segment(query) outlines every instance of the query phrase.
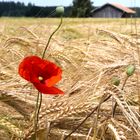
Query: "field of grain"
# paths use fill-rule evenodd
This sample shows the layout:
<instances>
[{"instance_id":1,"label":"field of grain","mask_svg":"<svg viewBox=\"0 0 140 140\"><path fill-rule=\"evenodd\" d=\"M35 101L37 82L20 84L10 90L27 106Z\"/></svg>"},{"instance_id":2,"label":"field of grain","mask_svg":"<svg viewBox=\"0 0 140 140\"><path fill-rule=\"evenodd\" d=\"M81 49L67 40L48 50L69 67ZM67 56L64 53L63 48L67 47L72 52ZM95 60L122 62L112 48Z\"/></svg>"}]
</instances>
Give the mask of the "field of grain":
<instances>
[{"instance_id":1,"label":"field of grain","mask_svg":"<svg viewBox=\"0 0 140 140\"><path fill-rule=\"evenodd\" d=\"M63 75L62 80L56 85L66 94L57 96L47 95L43 95L43 100L39 117L37 133L38 140L111 140L140 140L140 51L140 19L94 19L90 18L84 19L73 19L65 18L61 27L52 38L45 55L45 59L52 61L61 67L63 71ZM47 43L48 39L59 23L61 19L41 18L1 18L0 21L0 140L25 140L34 139L34 116L37 93L37 90L28 82L21 78L18 74L18 65L24 57L32 55L42 56L43 51ZM128 77L126 73L126 69L128 65L134 65L136 68L134 74ZM121 80L119 86L114 86L111 81L113 77L117 77ZM113 105L117 101L117 106L114 118L112 115ZM71 136L65 137L72 132Z\"/></svg>"}]
</instances>

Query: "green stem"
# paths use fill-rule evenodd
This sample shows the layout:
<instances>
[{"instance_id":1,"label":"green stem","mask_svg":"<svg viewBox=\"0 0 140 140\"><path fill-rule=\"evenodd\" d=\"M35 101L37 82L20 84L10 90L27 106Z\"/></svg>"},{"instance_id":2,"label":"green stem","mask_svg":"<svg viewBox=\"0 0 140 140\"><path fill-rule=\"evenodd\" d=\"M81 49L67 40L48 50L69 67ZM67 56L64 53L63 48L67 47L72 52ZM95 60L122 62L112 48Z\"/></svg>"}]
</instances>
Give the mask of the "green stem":
<instances>
[{"instance_id":1,"label":"green stem","mask_svg":"<svg viewBox=\"0 0 140 140\"><path fill-rule=\"evenodd\" d=\"M35 111L35 115L33 116L35 116L34 123L34 127L35 137L34 135L35 139L37 136L37 132L36 134L37 129L38 125L37 127L38 123L37 124L38 120L37 114L38 110L38 104L40 93L38 92L36 101L36 105L35 109L36 107Z\"/></svg>"},{"instance_id":2,"label":"green stem","mask_svg":"<svg viewBox=\"0 0 140 140\"><path fill-rule=\"evenodd\" d=\"M37 132L38 122L39 118L39 114L41 106L41 104L37 104L42 102L42 95L39 91L37 97L36 102L36 108L35 113L34 126L35 137L37 137L37 133L35 132ZM39 103L39 101L40 101L40 102Z\"/></svg>"},{"instance_id":3,"label":"green stem","mask_svg":"<svg viewBox=\"0 0 140 140\"><path fill-rule=\"evenodd\" d=\"M35 125L34 127L36 128L34 128L35 132L35 136L36 134L38 125L39 115L40 110L42 102L42 93L38 92L36 103L35 119L35 123L34 121ZM51 40L51 39L56 32L58 31L62 24L62 19L63 19L61 16L61 20L59 25L58 26L50 36L47 43L42 55L42 59L44 59L46 51L48 47Z\"/></svg>"},{"instance_id":4,"label":"green stem","mask_svg":"<svg viewBox=\"0 0 140 140\"><path fill-rule=\"evenodd\" d=\"M62 18L63 19L61 16L61 20L59 25L50 36L47 43L42 56L42 59L44 59L45 54L50 42L53 35L58 31L62 24L62 20L63 22Z\"/></svg>"},{"instance_id":5,"label":"green stem","mask_svg":"<svg viewBox=\"0 0 140 140\"><path fill-rule=\"evenodd\" d=\"M112 117L114 118L115 117L115 113L117 106L118 105L116 101L115 102L114 106L113 104L112 113ZM123 90L129 77L130 76L126 76L123 84L121 90Z\"/></svg>"}]
</instances>

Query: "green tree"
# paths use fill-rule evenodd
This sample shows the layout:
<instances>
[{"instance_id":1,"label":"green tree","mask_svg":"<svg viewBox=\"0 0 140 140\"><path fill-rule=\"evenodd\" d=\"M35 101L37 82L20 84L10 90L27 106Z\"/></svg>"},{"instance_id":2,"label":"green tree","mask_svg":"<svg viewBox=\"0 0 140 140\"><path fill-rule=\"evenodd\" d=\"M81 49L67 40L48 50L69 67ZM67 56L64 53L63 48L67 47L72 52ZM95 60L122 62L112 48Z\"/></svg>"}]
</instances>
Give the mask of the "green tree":
<instances>
[{"instance_id":1,"label":"green tree","mask_svg":"<svg viewBox=\"0 0 140 140\"><path fill-rule=\"evenodd\" d=\"M89 17L90 15L90 13L93 8L93 2L92 2L89 0L73 0L72 15L74 17Z\"/></svg>"}]
</instances>

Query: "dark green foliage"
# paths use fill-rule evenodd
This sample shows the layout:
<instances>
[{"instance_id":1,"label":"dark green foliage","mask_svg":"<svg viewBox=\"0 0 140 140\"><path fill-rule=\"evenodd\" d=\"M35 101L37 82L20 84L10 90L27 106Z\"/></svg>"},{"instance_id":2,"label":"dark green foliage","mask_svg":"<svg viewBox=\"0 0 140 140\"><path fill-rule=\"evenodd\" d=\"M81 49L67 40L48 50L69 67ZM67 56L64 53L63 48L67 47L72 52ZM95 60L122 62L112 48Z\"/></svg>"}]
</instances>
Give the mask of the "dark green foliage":
<instances>
[{"instance_id":1,"label":"dark green foliage","mask_svg":"<svg viewBox=\"0 0 140 140\"><path fill-rule=\"evenodd\" d=\"M134 7L130 8L135 11L136 11L136 13L134 17L140 17L140 7L138 7L132 8Z\"/></svg>"},{"instance_id":2,"label":"dark green foliage","mask_svg":"<svg viewBox=\"0 0 140 140\"><path fill-rule=\"evenodd\" d=\"M89 0L73 0L72 15L74 17L89 17L90 15L90 13L93 8L92 4L94 3Z\"/></svg>"},{"instance_id":3,"label":"dark green foliage","mask_svg":"<svg viewBox=\"0 0 140 140\"><path fill-rule=\"evenodd\" d=\"M55 11L56 7L57 6L46 7L36 6L30 3L29 2L27 6L23 3L19 2L15 3L17 2L10 2L2 1L4 2L0 2L0 16L5 16L20 17L46 17L50 16L48 17L57 17L57 15L55 13L52 15L49 14L53 12L51 11ZM65 12L63 16L65 17L69 17L70 15L71 7L65 7Z\"/></svg>"},{"instance_id":4,"label":"dark green foliage","mask_svg":"<svg viewBox=\"0 0 140 140\"><path fill-rule=\"evenodd\" d=\"M18 3L12 2L6 2L2 1L4 2L0 2L0 16L23 16L25 14L26 8L24 4L25 3L17 2Z\"/></svg>"},{"instance_id":5,"label":"dark green foliage","mask_svg":"<svg viewBox=\"0 0 140 140\"><path fill-rule=\"evenodd\" d=\"M0 16L4 16L21 17L57 17L59 16L54 13L53 14L49 14L53 12L51 11L55 11L56 7L56 6L45 7L37 6L33 5L35 4L29 3L26 5L22 2L16 2L0 1ZM71 6L65 7L65 11L63 16L66 17L87 17L91 16L91 10L93 10L93 6L92 5L93 3L89 0L73 0L73 5ZM137 11L136 17L140 17L140 8L138 7L134 8L131 8Z\"/></svg>"}]
</instances>

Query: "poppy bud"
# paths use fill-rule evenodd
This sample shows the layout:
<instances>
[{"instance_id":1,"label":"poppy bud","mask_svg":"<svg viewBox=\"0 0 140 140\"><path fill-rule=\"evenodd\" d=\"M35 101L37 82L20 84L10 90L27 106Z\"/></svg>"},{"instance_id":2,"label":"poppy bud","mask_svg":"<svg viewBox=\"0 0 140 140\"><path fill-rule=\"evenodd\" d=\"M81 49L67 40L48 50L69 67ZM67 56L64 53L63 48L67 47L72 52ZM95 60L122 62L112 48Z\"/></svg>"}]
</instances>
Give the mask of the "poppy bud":
<instances>
[{"instance_id":1,"label":"poppy bud","mask_svg":"<svg viewBox=\"0 0 140 140\"><path fill-rule=\"evenodd\" d=\"M135 70L135 66L133 65L129 65L126 70L127 77L128 76L134 75L133 74Z\"/></svg>"},{"instance_id":2,"label":"poppy bud","mask_svg":"<svg viewBox=\"0 0 140 140\"><path fill-rule=\"evenodd\" d=\"M120 82L120 81L119 77L115 76L113 77L112 77L111 81L113 85L118 86L119 86Z\"/></svg>"},{"instance_id":3,"label":"poppy bud","mask_svg":"<svg viewBox=\"0 0 140 140\"><path fill-rule=\"evenodd\" d=\"M64 13L64 7L62 6L58 6L56 9L56 14L62 16Z\"/></svg>"}]
</instances>

